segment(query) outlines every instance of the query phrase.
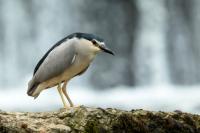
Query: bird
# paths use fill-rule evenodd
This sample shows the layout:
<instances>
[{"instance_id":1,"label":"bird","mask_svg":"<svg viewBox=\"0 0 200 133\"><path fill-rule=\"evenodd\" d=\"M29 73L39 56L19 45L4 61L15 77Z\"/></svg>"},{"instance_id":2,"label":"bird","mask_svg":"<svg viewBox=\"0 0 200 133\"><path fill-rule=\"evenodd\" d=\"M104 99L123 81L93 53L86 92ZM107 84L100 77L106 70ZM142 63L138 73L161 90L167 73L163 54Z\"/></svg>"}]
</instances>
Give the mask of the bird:
<instances>
[{"instance_id":1,"label":"bird","mask_svg":"<svg viewBox=\"0 0 200 133\"><path fill-rule=\"evenodd\" d=\"M32 96L35 100L36 99L42 91L53 87L57 86L57 89L62 101L64 108L74 107L74 105L68 94L66 90L67 84L71 79L75 77L83 74L88 68L98 53L102 52L101 51L109 54L114 55L114 52L107 47L105 42L104 39L103 39L98 36L93 34L87 33L76 32L69 35L59 41L49 49L39 61L36 66L34 70L32 78L28 83L28 88L27 92L28 96ZM65 100L65 97L68 101L70 106L68 106Z\"/></svg>"}]
</instances>

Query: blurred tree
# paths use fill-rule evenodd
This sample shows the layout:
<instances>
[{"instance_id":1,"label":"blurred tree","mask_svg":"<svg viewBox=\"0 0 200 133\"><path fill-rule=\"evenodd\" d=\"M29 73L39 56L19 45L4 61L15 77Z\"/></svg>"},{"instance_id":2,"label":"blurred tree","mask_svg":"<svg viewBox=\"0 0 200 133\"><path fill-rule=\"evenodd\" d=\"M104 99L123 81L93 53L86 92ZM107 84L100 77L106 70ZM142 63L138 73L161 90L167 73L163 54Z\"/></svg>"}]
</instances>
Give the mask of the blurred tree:
<instances>
[{"instance_id":1,"label":"blurred tree","mask_svg":"<svg viewBox=\"0 0 200 133\"><path fill-rule=\"evenodd\" d=\"M167 6L169 15L168 24L167 40L168 46L167 48L168 52L169 67L170 71L171 82L175 84L195 84L200 82L200 68L199 70L200 64L200 50L199 39L199 34L200 28L199 24L200 20L197 11L197 9L199 13L200 3L200 2L195 0L189 0L191 1L183 0L178 0L174 1L172 0L168 0L170 1L166 1Z\"/></svg>"},{"instance_id":2,"label":"blurred tree","mask_svg":"<svg viewBox=\"0 0 200 133\"><path fill-rule=\"evenodd\" d=\"M87 0L62 0L58 1L50 0L37 1L33 0L11 0L7 1L0 1L0 76L0 86L5 85L14 85L18 84L19 80L24 80L24 75L30 74L38 61L41 57L56 41L69 34L75 32L85 32L97 34L106 40L107 45L111 47L116 53L115 58L109 55L103 54L97 58L93 64L94 69L88 72L88 79L93 86L101 88L111 87L121 85L126 85L130 86L139 85L154 85L166 83L171 84L171 83L180 85L189 84L195 84L200 83L200 36L200 28L199 24L200 20L200 1L196 0L155 0L151 1L145 0L103 0L99 1Z\"/></svg>"},{"instance_id":3,"label":"blurred tree","mask_svg":"<svg viewBox=\"0 0 200 133\"><path fill-rule=\"evenodd\" d=\"M135 77L137 85L158 85L169 84L168 66L167 59L167 54L166 47L167 49L166 36L166 30L167 22L166 24L167 16L167 12L166 7L165 0L155 0L151 1L145 0L137 0L137 6L139 13L139 24L136 36L136 42L133 53L132 53L135 60L134 62L135 64L133 68L133 71L135 71Z\"/></svg>"},{"instance_id":4,"label":"blurred tree","mask_svg":"<svg viewBox=\"0 0 200 133\"><path fill-rule=\"evenodd\" d=\"M106 0L98 1L94 2L93 0L88 0L80 7L84 20L87 24L88 22L93 29L94 33L99 34L106 40L107 45L111 47L115 51L116 55L115 57L110 56L102 53L101 57L96 60L94 64L95 68L92 73L90 79L92 84L96 86L101 88L110 87L121 85L129 85L131 86L135 84L134 79L134 73L132 69L134 62L132 55L134 44L135 39L135 35L138 19L138 15L135 1L131 0L125 0L127 1L119 0Z\"/></svg>"}]
</instances>

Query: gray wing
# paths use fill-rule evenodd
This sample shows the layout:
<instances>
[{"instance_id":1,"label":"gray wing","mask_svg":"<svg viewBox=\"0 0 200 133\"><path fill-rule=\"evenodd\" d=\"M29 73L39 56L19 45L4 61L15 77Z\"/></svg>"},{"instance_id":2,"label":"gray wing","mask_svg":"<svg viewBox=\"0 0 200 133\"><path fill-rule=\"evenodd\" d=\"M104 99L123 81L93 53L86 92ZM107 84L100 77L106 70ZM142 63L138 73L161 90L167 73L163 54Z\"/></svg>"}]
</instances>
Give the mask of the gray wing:
<instances>
[{"instance_id":1,"label":"gray wing","mask_svg":"<svg viewBox=\"0 0 200 133\"><path fill-rule=\"evenodd\" d=\"M58 46L50 52L38 69L34 76L34 78L35 82L39 82L40 83L52 78L56 76L57 76L62 73L68 68L69 68L72 63L72 61L75 55L76 55L74 46L72 45L74 44L66 44L64 43Z\"/></svg>"}]
</instances>

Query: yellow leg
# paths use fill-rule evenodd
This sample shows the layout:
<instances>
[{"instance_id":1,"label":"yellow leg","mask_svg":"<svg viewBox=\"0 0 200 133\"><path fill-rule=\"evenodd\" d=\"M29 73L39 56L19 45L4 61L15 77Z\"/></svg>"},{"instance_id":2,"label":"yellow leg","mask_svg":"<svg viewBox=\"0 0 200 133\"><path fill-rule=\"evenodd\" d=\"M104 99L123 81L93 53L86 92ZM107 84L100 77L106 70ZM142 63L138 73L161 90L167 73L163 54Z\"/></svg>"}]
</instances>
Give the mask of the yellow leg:
<instances>
[{"instance_id":1,"label":"yellow leg","mask_svg":"<svg viewBox=\"0 0 200 133\"><path fill-rule=\"evenodd\" d=\"M68 108L68 107L65 100L64 99L62 92L61 83L59 84L58 85L57 89L61 97L63 105L64 105L64 108Z\"/></svg>"},{"instance_id":2,"label":"yellow leg","mask_svg":"<svg viewBox=\"0 0 200 133\"><path fill-rule=\"evenodd\" d=\"M62 87L62 91L65 96L67 99L70 105L70 107L74 107L74 105L71 100L69 96L66 91L66 88L67 82L64 82L63 86Z\"/></svg>"}]
</instances>

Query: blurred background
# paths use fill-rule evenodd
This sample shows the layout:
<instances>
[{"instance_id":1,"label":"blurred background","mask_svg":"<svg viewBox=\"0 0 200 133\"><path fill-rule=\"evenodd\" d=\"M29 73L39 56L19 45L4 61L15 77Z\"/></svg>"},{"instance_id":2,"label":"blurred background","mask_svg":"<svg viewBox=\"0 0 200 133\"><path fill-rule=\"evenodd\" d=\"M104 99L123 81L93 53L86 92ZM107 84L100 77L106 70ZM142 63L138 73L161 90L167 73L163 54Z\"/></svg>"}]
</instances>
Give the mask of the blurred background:
<instances>
[{"instance_id":1,"label":"blurred background","mask_svg":"<svg viewBox=\"0 0 200 133\"><path fill-rule=\"evenodd\" d=\"M97 107L113 107L127 110L140 108L150 110L172 111L177 110L185 111L193 113L200 113L200 36L200 1L196 0L105 0L98 1L90 0L45 0L41 1L35 0L1 0L0 3L0 102L0 109L14 111L45 111L56 110L62 107L62 102L55 88L43 91L36 101L26 95L28 81L30 80L33 73L34 68L39 60L51 46L61 39L69 34L76 32L84 32L96 34L105 39L107 44L116 54L114 57L104 53L98 55L86 73L79 77L74 78L68 85L68 92L75 104Z\"/></svg>"}]
</instances>

